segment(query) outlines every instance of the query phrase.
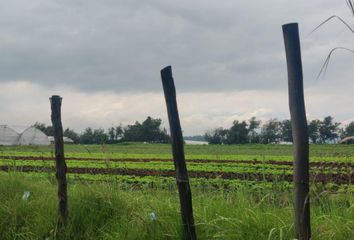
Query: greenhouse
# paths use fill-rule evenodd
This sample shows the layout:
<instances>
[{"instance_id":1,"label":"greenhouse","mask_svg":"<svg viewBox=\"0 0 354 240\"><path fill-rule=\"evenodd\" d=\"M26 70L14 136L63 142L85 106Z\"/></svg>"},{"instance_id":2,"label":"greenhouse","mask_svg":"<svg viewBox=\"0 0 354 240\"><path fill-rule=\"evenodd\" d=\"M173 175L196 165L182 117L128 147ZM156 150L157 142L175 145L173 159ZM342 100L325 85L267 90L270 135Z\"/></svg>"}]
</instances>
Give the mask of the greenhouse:
<instances>
[{"instance_id":1,"label":"greenhouse","mask_svg":"<svg viewBox=\"0 0 354 240\"><path fill-rule=\"evenodd\" d=\"M0 125L0 145L6 145L6 146L10 145L14 145L18 144L19 136L19 134L14 130L10 128L5 125Z\"/></svg>"},{"instance_id":2,"label":"greenhouse","mask_svg":"<svg viewBox=\"0 0 354 240\"><path fill-rule=\"evenodd\" d=\"M22 133L20 135L18 143L20 145L49 145L50 143L50 142L46 134L45 134L40 130L34 127L29 127Z\"/></svg>"}]
</instances>

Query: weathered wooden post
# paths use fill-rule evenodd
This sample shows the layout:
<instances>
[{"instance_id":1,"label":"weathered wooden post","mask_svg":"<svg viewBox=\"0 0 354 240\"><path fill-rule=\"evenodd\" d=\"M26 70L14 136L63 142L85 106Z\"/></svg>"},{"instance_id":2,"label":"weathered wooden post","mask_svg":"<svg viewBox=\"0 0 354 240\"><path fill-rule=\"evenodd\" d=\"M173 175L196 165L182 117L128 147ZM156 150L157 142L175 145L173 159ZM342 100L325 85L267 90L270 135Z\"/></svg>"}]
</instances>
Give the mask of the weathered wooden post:
<instances>
[{"instance_id":1,"label":"weathered wooden post","mask_svg":"<svg viewBox=\"0 0 354 240\"><path fill-rule=\"evenodd\" d=\"M196 236L193 213L191 191L190 187L188 174L185 161L183 141L182 133L177 106L176 93L174 82L172 75L172 70L170 65L161 70L161 75L163 87L167 109L170 128L172 144L172 149L173 157L176 173L176 180L179 193L181 213L182 217L182 221L184 228L185 235L185 239L191 240L195 240Z\"/></svg>"},{"instance_id":2,"label":"weathered wooden post","mask_svg":"<svg viewBox=\"0 0 354 240\"><path fill-rule=\"evenodd\" d=\"M294 145L294 175L293 179L294 183L294 205L295 225L296 237L300 240L306 240L311 239L309 191L309 143L307 122L305 109L303 83L303 78L301 58L301 53L299 36L298 23L290 23L282 26L284 39L287 63L288 75L289 105L291 118L292 130Z\"/></svg>"},{"instance_id":3,"label":"weathered wooden post","mask_svg":"<svg viewBox=\"0 0 354 240\"><path fill-rule=\"evenodd\" d=\"M65 224L68 213L67 194L67 184L66 177L67 167L65 161L64 154L63 131L61 117L61 107L62 97L54 95L50 98L51 106L51 117L54 133L55 148L56 170L56 177L58 184L58 190L59 208L58 206L59 214L59 224Z\"/></svg>"}]
</instances>

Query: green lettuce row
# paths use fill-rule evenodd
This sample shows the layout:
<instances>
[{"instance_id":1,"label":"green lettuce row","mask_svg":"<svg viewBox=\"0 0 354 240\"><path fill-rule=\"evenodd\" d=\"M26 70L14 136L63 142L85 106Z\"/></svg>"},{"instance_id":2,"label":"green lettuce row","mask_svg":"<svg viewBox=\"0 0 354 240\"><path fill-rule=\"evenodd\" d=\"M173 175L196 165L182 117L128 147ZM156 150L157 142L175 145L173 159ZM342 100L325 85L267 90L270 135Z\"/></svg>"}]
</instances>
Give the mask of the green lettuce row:
<instances>
[{"instance_id":1,"label":"green lettuce row","mask_svg":"<svg viewBox=\"0 0 354 240\"><path fill-rule=\"evenodd\" d=\"M188 164L188 170L191 171L203 172L204 171L208 172L243 173L274 174L281 175L293 173L291 166L283 166L286 168L276 168L279 166L273 165L256 166L251 164L235 165L237 164L229 164L225 163L226 166L201 163L199 164ZM67 161L67 166L70 168L91 168L114 169L136 169L159 170L174 170L174 166L173 163L161 162L150 162L146 163L142 162L134 163L130 162L126 163L115 162L89 161ZM14 168L23 166L44 167L55 167L55 161L35 161L27 160L23 161L17 160L0 160L0 165L10 166ZM313 173L338 173L351 174L352 170L343 168L338 169L334 168L327 168L323 169L313 168L309 171Z\"/></svg>"}]
</instances>

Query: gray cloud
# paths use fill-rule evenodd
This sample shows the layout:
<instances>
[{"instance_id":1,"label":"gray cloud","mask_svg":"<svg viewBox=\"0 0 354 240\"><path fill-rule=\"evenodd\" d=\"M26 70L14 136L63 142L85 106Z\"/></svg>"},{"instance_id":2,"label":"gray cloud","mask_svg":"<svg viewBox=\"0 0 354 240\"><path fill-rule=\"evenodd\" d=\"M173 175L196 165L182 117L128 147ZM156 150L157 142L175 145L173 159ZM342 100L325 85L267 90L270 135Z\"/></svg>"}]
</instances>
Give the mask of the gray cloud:
<instances>
[{"instance_id":1,"label":"gray cloud","mask_svg":"<svg viewBox=\"0 0 354 240\"><path fill-rule=\"evenodd\" d=\"M185 92L204 92L258 89L286 89L286 76L285 61L281 31L281 24L291 21L300 21L301 32L305 35L324 19L334 13L350 16L344 5L329 0L323 1L284 1L276 0L264 2L247 1L167 1L163 0L129 1L52 1L36 0L32 1L15 0L2 2L0 8L0 82L26 81L46 86L68 86L87 92L110 90L117 92L132 91L144 92L161 91L159 70L166 65L172 64L178 90ZM339 23L332 23L309 37L303 39L303 49L305 76L309 77L308 86L315 84L314 78L331 46L339 44L351 45L350 39ZM353 70L342 69L350 58L340 56L336 59L338 66L329 69L333 76L340 74L347 76L353 75Z\"/></svg>"},{"instance_id":2,"label":"gray cloud","mask_svg":"<svg viewBox=\"0 0 354 240\"><path fill-rule=\"evenodd\" d=\"M332 21L311 35L307 36L312 29L329 16L337 14L354 24L353 19L344 2L331 0L297 1L271 0L267 1L155 0L138 1L106 0L99 1L87 0L13 0L0 2L0 103L1 123L25 127L38 121L50 124L49 95L56 94L63 96L63 121L65 126L79 131L89 126L106 128L119 123L128 124L145 119L148 115L161 118L167 128L166 110L160 80L159 70L166 65L172 65L178 93L178 101L182 125L185 135L202 134L208 129L221 126L229 127L234 119L246 120L253 116L263 120L275 117L281 119L288 118L286 66L281 27L284 23L299 21L301 35L306 105L309 119L333 115L337 121L348 121L353 119L352 108L354 101L351 97L354 85L352 81L354 56L341 50L334 54L325 77L315 79L329 51L336 46L354 48L354 37L340 22Z\"/></svg>"}]
</instances>

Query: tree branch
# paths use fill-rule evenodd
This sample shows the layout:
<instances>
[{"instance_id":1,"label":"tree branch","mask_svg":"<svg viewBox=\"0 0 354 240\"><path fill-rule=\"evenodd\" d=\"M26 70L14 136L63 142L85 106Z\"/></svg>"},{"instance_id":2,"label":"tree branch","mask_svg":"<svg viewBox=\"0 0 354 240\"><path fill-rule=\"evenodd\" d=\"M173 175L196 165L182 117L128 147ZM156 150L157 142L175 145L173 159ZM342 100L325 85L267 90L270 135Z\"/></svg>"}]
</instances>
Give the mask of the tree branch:
<instances>
[{"instance_id":1,"label":"tree branch","mask_svg":"<svg viewBox=\"0 0 354 240\"><path fill-rule=\"evenodd\" d=\"M336 15L334 15L328 18L324 21L308 34L308 36L310 35L326 23L333 19L337 19L343 23L354 35L354 31L347 22L340 17ZM347 5L348 4L353 4L352 2L348 3L348 1L352 1L351 0L347 0ZM354 13L353 11L353 16L354 14ZM354 9L352 10L354 11ZM351 6L352 8L352 5Z\"/></svg>"},{"instance_id":2,"label":"tree branch","mask_svg":"<svg viewBox=\"0 0 354 240\"><path fill-rule=\"evenodd\" d=\"M350 10L354 17L354 4L353 0L346 0L346 2Z\"/></svg>"},{"instance_id":3,"label":"tree branch","mask_svg":"<svg viewBox=\"0 0 354 240\"><path fill-rule=\"evenodd\" d=\"M322 74L325 75L330 61L332 55L334 51L339 50L345 50L350 52L354 54L354 50L348 48L342 47L335 47L337 48L333 48L328 55L323 65L322 66L320 71L316 79L318 79Z\"/></svg>"}]
</instances>

